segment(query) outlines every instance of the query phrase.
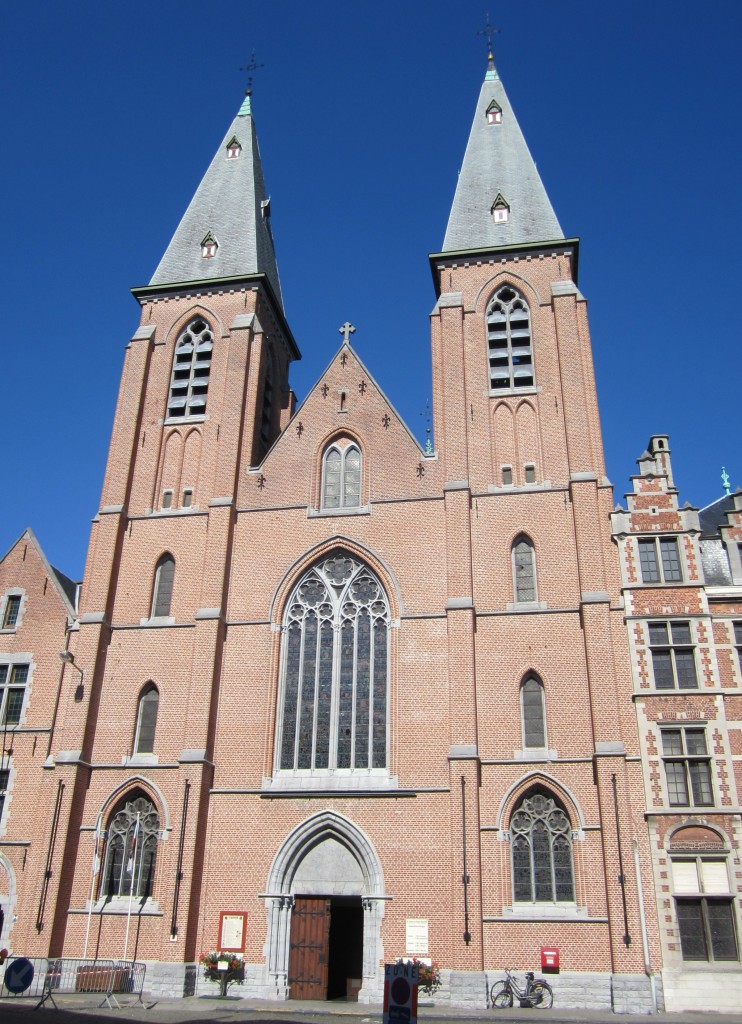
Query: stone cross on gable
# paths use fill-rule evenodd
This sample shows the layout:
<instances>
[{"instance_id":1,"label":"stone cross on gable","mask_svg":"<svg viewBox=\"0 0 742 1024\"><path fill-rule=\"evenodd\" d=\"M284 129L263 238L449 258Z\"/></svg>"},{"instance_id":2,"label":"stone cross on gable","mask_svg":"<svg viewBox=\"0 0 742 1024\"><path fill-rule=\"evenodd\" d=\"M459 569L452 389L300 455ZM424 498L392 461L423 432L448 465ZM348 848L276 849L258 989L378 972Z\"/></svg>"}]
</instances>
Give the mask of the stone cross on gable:
<instances>
[{"instance_id":1,"label":"stone cross on gable","mask_svg":"<svg viewBox=\"0 0 742 1024\"><path fill-rule=\"evenodd\" d=\"M339 328L339 333L344 334L344 344L349 344L349 335L355 333L356 328L347 321Z\"/></svg>"}]
</instances>

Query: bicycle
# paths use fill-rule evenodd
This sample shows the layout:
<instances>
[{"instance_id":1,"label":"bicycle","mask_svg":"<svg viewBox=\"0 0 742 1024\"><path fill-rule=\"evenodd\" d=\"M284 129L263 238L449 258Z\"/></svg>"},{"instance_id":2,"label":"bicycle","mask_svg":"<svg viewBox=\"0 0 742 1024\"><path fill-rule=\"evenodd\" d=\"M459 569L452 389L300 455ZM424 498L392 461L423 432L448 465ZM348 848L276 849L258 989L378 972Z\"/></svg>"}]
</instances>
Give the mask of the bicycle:
<instances>
[{"instance_id":1,"label":"bicycle","mask_svg":"<svg viewBox=\"0 0 742 1024\"><path fill-rule=\"evenodd\" d=\"M505 969L506 979L494 982L490 990L490 1000L492 1008L508 1008L513 1006L514 996L518 1001L520 1006L530 1008L550 1008L553 1003L553 993L549 984L540 979L536 982L534 972L525 972L525 986L520 989L512 971Z\"/></svg>"}]
</instances>

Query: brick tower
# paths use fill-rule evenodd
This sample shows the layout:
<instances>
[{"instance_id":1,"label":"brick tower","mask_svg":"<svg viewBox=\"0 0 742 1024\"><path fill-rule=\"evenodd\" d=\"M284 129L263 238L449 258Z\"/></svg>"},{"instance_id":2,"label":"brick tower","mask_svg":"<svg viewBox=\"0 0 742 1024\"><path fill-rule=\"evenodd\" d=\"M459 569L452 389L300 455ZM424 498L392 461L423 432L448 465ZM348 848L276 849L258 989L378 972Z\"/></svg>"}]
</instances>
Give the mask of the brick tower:
<instances>
[{"instance_id":1,"label":"brick tower","mask_svg":"<svg viewBox=\"0 0 742 1024\"><path fill-rule=\"evenodd\" d=\"M70 676L62 690L48 768L49 787L64 782L52 871L53 928L32 942L56 955L134 956L148 963L148 988L168 993L210 989L196 958L206 948L243 955L245 996L381 999L384 962L415 954L440 966L443 1001L481 1006L503 967L538 968L543 945L560 951L560 973L553 978L560 1005L649 1007L656 925L647 919L636 867L648 861L641 772L618 569L610 531L611 489L605 476L585 302L577 286L578 240L564 236L490 58L441 252L430 257L437 298L431 319L435 448L422 450L351 345L351 324L326 370L297 410L288 383L289 363L300 356L284 315L249 97L230 127L149 286L134 290L143 318L127 350L100 510L96 516L71 650L86 684ZM91 855L100 839L100 869L91 876Z\"/></svg>"}]
</instances>

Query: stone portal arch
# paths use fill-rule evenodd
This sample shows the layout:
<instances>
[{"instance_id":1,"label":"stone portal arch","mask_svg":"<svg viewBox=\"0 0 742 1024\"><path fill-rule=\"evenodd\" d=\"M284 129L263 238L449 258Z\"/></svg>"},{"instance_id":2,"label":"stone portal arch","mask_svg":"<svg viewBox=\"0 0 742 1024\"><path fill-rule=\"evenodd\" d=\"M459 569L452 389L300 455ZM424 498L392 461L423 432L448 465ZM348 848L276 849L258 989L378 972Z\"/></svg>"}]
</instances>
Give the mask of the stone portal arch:
<instances>
[{"instance_id":1,"label":"stone portal arch","mask_svg":"<svg viewBox=\"0 0 742 1024\"><path fill-rule=\"evenodd\" d=\"M338 897L356 896L361 898L363 909L363 976L359 1002L380 1001L383 989L383 978L378 965L383 959L381 928L386 897L382 866L373 844L363 831L349 819L333 811L322 811L305 820L290 833L277 852L269 873L267 891L264 895L267 917L266 952L267 988L275 999L288 999L288 969L292 911L296 894Z\"/></svg>"}]
</instances>

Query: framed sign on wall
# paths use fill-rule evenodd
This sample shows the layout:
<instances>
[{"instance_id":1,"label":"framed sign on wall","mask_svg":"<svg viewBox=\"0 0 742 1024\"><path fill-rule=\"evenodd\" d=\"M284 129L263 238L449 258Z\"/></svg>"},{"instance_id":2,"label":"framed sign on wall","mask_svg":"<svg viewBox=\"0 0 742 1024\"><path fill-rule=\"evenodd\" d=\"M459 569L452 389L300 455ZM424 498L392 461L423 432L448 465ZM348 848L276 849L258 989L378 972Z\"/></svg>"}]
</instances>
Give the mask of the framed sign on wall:
<instances>
[{"instance_id":1,"label":"framed sign on wall","mask_svg":"<svg viewBox=\"0 0 742 1024\"><path fill-rule=\"evenodd\" d=\"M227 912L221 911L219 919L219 951L240 953L244 952L246 936L248 914L244 912Z\"/></svg>"}]
</instances>

